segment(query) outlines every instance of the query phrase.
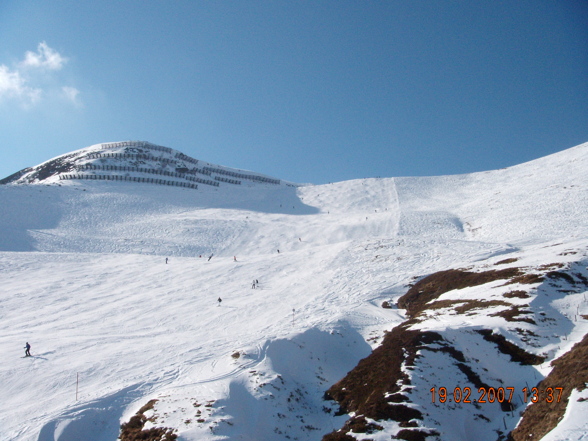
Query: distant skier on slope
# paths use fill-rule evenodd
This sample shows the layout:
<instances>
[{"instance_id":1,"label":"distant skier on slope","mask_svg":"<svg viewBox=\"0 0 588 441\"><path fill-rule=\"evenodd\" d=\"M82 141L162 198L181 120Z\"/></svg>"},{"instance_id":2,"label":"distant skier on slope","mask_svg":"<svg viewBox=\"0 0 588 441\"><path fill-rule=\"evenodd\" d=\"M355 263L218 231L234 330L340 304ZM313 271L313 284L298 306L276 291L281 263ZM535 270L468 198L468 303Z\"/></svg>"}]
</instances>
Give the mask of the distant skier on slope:
<instances>
[{"instance_id":1,"label":"distant skier on slope","mask_svg":"<svg viewBox=\"0 0 588 441\"><path fill-rule=\"evenodd\" d=\"M218 301L218 306L220 306L222 301L222 300L219 296Z\"/></svg>"},{"instance_id":2,"label":"distant skier on slope","mask_svg":"<svg viewBox=\"0 0 588 441\"><path fill-rule=\"evenodd\" d=\"M25 357L31 356L30 351L31 346L30 345L27 341L26 344L24 348L25 348Z\"/></svg>"}]
</instances>

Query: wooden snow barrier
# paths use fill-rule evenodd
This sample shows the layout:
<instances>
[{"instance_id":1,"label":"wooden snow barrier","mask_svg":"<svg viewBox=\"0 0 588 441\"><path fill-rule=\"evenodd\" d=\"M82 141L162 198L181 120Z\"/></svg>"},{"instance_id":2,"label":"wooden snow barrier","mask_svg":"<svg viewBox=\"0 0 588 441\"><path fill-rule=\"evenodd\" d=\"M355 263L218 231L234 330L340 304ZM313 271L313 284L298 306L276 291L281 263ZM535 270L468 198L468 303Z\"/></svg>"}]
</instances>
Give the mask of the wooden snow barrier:
<instances>
[{"instance_id":1,"label":"wooden snow barrier","mask_svg":"<svg viewBox=\"0 0 588 441\"><path fill-rule=\"evenodd\" d=\"M269 178L262 176L253 175L238 173L218 168L207 167L203 167L203 170L213 173L244 179L273 184L279 185L281 181L275 179Z\"/></svg>"},{"instance_id":2,"label":"wooden snow barrier","mask_svg":"<svg viewBox=\"0 0 588 441\"><path fill-rule=\"evenodd\" d=\"M198 164L199 161L198 160L186 155L182 153L178 153L174 156L177 158L186 162L189 162L194 164Z\"/></svg>"},{"instance_id":3,"label":"wooden snow barrier","mask_svg":"<svg viewBox=\"0 0 588 441\"><path fill-rule=\"evenodd\" d=\"M214 179L218 181L224 182L236 185L241 185L241 181L230 179L218 176L215 176Z\"/></svg>"},{"instance_id":4,"label":"wooden snow barrier","mask_svg":"<svg viewBox=\"0 0 588 441\"><path fill-rule=\"evenodd\" d=\"M143 141L122 141L124 142L109 143L105 143L101 144L101 149L110 149L127 147L142 148L146 148L152 150L161 151L171 153L174 151L171 148L158 145Z\"/></svg>"},{"instance_id":5,"label":"wooden snow barrier","mask_svg":"<svg viewBox=\"0 0 588 441\"><path fill-rule=\"evenodd\" d=\"M193 176L187 176L187 174L196 174L189 171L183 173L139 167L108 165L103 165L85 164L76 167L76 171L92 170L105 171L134 172L160 175L179 178L194 182L218 187L219 186L218 182L204 179Z\"/></svg>"},{"instance_id":6,"label":"wooden snow barrier","mask_svg":"<svg viewBox=\"0 0 588 441\"><path fill-rule=\"evenodd\" d=\"M94 153L89 153L86 158L93 159L98 159L107 158L120 159L143 160L154 161L166 164L175 164L178 162L174 159L158 157L147 154L118 153L102 153L96 152Z\"/></svg>"},{"instance_id":7,"label":"wooden snow barrier","mask_svg":"<svg viewBox=\"0 0 588 441\"><path fill-rule=\"evenodd\" d=\"M83 174L61 174L59 176L60 180L96 180L119 181L123 181L155 184L181 187L194 189L198 189L198 185L187 182L170 181L168 180L143 177L135 177L116 175Z\"/></svg>"}]
</instances>

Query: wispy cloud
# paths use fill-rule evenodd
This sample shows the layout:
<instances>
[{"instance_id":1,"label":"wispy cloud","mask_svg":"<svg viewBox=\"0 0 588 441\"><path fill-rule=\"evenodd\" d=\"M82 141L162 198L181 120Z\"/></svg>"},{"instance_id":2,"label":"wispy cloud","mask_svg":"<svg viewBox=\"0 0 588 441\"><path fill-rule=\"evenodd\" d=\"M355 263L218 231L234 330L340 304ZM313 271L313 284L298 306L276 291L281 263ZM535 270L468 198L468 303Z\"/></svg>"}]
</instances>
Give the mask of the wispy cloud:
<instances>
[{"instance_id":1,"label":"wispy cloud","mask_svg":"<svg viewBox=\"0 0 588 441\"><path fill-rule=\"evenodd\" d=\"M28 68L40 68L52 70L60 70L67 61L67 59L51 48L45 42L41 42L38 46L36 53L29 51L25 52L25 59L20 64L21 67Z\"/></svg>"},{"instance_id":2,"label":"wispy cloud","mask_svg":"<svg viewBox=\"0 0 588 441\"><path fill-rule=\"evenodd\" d=\"M33 87L27 85L27 81L22 77L18 71L11 71L6 65L0 65L0 101L5 98L18 100L25 106L29 106L34 104L39 101L42 93L41 89Z\"/></svg>"},{"instance_id":3,"label":"wispy cloud","mask_svg":"<svg viewBox=\"0 0 588 441\"><path fill-rule=\"evenodd\" d=\"M15 64L13 68L0 63L0 103L5 102L15 103L24 108L30 108L57 94L64 98L69 102L77 107L81 107L80 92L76 87L59 85L60 80L59 75L55 73L64 67L68 59L55 50L48 46L46 42L41 42L38 46L36 52L26 51L23 60Z\"/></svg>"},{"instance_id":4,"label":"wispy cloud","mask_svg":"<svg viewBox=\"0 0 588 441\"><path fill-rule=\"evenodd\" d=\"M68 101L69 101L76 106L81 106L81 102L80 102L78 97L80 92L79 90L73 87L64 86L62 89L63 94Z\"/></svg>"}]
</instances>

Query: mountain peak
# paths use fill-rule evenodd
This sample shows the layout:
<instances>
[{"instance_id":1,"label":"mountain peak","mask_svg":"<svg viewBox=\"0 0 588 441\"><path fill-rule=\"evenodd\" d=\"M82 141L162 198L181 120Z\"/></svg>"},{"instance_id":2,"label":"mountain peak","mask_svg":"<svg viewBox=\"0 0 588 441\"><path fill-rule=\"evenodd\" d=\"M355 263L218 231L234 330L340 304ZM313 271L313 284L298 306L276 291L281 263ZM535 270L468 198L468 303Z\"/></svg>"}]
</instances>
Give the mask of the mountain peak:
<instances>
[{"instance_id":1,"label":"mountain peak","mask_svg":"<svg viewBox=\"0 0 588 441\"><path fill-rule=\"evenodd\" d=\"M263 174L226 167L201 161L176 150L144 141L125 141L98 144L56 157L37 166L24 169L0 181L0 184L23 184L54 183L65 180L91 180L120 181L177 186L196 189L200 186L220 187L221 186L294 185Z\"/></svg>"}]
</instances>

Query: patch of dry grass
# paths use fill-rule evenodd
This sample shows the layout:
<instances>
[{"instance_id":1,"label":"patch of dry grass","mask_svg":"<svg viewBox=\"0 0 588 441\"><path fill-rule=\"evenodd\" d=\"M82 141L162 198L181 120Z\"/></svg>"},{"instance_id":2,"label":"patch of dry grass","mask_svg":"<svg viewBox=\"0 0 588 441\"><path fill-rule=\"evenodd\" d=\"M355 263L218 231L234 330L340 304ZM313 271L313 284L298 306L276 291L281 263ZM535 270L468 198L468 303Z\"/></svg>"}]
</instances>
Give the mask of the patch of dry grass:
<instances>
[{"instance_id":1,"label":"patch of dry grass","mask_svg":"<svg viewBox=\"0 0 588 441\"><path fill-rule=\"evenodd\" d=\"M143 428L148 419L145 415L145 412L153 409L155 404L159 400L151 400L143 406L128 422L121 425L121 432L119 436L119 441L172 441L177 439L177 435L173 433L173 429L167 428L154 428L143 430Z\"/></svg>"},{"instance_id":2,"label":"patch of dry grass","mask_svg":"<svg viewBox=\"0 0 588 441\"><path fill-rule=\"evenodd\" d=\"M546 358L534 354L530 354L516 345L510 342L503 336L499 334L494 334L491 330L485 329L476 331L483 336L485 340L495 343L499 351L511 357L511 361L520 363L522 365L537 365L544 362Z\"/></svg>"},{"instance_id":3,"label":"patch of dry grass","mask_svg":"<svg viewBox=\"0 0 588 441\"><path fill-rule=\"evenodd\" d=\"M476 309L484 309L496 306L511 306L511 304L503 301L497 300L484 301L482 300L468 300L464 299L462 300L442 300L436 301L432 303L427 306L427 310L433 310L447 308L455 306L453 309L459 314L463 314L471 310Z\"/></svg>"},{"instance_id":4,"label":"patch of dry grass","mask_svg":"<svg viewBox=\"0 0 588 441\"><path fill-rule=\"evenodd\" d=\"M511 291L504 294L502 295L506 298L519 298L523 299L531 297L530 296L527 292L520 290L513 290L515 291Z\"/></svg>"},{"instance_id":5,"label":"patch of dry grass","mask_svg":"<svg viewBox=\"0 0 588 441\"><path fill-rule=\"evenodd\" d=\"M426 441L427 436L439 436L439 433L435 431L428 431L416 429L414 430L404 429L400 431L393 439L403 440L408 441Z\"/></svg>"},{"instance_id":6,"label":"patch of dry grass","mask_svg":"<svg viewBox=\"0 0 588 441\"><path fill-rule=\"evenodd\" d=\"M517 283L520 284L533 284L540 283L545 279L540 275L536 274L532 274L526 273L528 274L522 274L511 279L506 283L503 285L508 285Z\"/></svg>"},{"instance_id":7,"label":"patch of dry grass","mask_svg":"<svg viewBox=\"0 0 588 441\"><path fill-rule=\"evenodd\" d=\"M399 394L402 384L410 384L409 378L402 370L402 365L413 366L417 351L432 343L442 341L441 336L434 332L424 332L406 329L415 322L411 321L399 326L386 334L381 346L377 348L367 357L360 361L356 367L326 392L325 398L336 400L341 408L340 413L352 413L376 420L394 420L407 425L414 419L422 419L422 414L417 410L402 404ZM351 429L333 432L323 437L323 441L329 441L348 440L342 436ZM354 422L357 418L351 418L346 425L347 428L354 427L353 431L357 433L361 425Z\"/></svg>"},{"instance_id":8,"label":"patch of dry grass","mask_svg":"<svg viewBox=\"0 0 588 441\"><path fill-rule=\"evenodd\" d=\"M324 436L323 435L322 441L356 441L356 438L349 435L347 435L347 432L343 430L345 429L341 429L338 431L332 432Z\"/></svg>"},{"instance_id":9,"label":"patch of dry grass","mask_svg":"<svg viewBox=\"0 0 588 441\"><path fill-rule=\"evenodd\" d=\"M522 419L516 429L511 432L508 439L512 441L533 440L538 440L558 425L564 415L572 390L583 390L588 382L588 333L579 343L575 344L571 350L556 360L552 362L553 369L549 375L536 386L541 392L551 388L555 391L555 388L563 388L561 400L557 402L559 391L554 393L554 400L550 403L546 400L542 399L536 403L531 404L524 413Z\"/></svg>"},{"instance_id":10,"label":"patch of dry grass","mask_svg":"<svg viewBox=\"0 0 588 441\"><path fill-rule=\"evenodd\" d=\"M543 270L545 271L550 270L554 268L563 268L565 265L562 263L552 263L550 264L545 264L538 267L539 270Z\"/></svg>"},{"instance_id":11,"label":"patch of dry grass","mask_svg":"<svg viewBox=\"0 0 588 441\"><path fill-rule=\"evenodd\" d=\"M532 314L532 312L523 310L520 308L524 307L528 307L528 305L524 306L514 306L509 309L490 314L490 316L494 316L501 317L510 322L525 322L531 324L536 325L536 323L532 318L528 317L520 317L521 315L526 314Z\"/></svg>"},{"instance_id":12,"label":"patch of dry grass","mask_svg":"<svg viewBox=\"0 0 588 441\"><path fill-rule=\"evenodd\" d=\"M455 309L458 314L463 314L473 309L486 309L491 307L500 306L511 306L511 304L503 301L497 300L484 301L480 300L468 300L466 303L456 308Z\"/></svg>"},{"instance_id":13,"label":"patch of dry grass","mask_svg":"<svg viewBox=\"0 0 588 441\"><path fill-rule=\"evenodd\" d=\"M519 258L510 258L499 261L494 265L501 265L513 263L519 260L517 259Z\"/></svg>"},{"instance_id":14,"label":"patch of dry grass","mask_svg":"<svg viewBox=\"0 0 588 441\"><path fill-rule=\"evenodd\" d=\"M399 307L407 310L407 314L411 317L414 317L429 307L427 304L441 295L447 292L454 290L481 285L497 280L511 279L522 276L520 268L507 268L502 270L493 270L476 273L458 269L447 270L435 273L424 278L411 287L406 294L401 297L398 302Z\"/></svg>"}]
</instances>

